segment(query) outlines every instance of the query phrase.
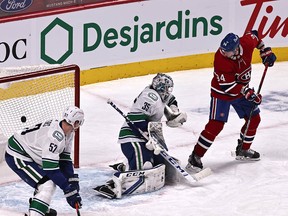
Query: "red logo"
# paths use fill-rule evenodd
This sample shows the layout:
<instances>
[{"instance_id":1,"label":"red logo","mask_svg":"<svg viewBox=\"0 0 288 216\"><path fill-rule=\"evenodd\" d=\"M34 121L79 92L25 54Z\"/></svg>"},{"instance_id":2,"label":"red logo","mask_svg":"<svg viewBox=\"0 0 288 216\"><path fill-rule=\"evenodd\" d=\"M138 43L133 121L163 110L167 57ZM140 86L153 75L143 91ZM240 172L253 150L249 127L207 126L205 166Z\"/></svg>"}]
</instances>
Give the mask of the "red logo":
<instances>
[{"instance_id":1,"label":"red logo","mask_svg":"<svg viewBox=\"0 0 288 216\"><path fill-rule=\"evenodd\" d=\"M263 38L267 36L269 33L269 37L272 38L282 29L281 35L285 38L288 34L288 17L283 21L280 16L276 16L273 22L269 21L269 23L272 23L270 27L268 26L267 25L268 18L267 16L263 16L261 20L258 28L258 32L259 38ZM259 13L262 8L264 3L273 2L278 0L242 0L241 2L241 6L252 5L254 4L255 6L249 21L245 30L245 32L255 29L254 25L255 25L256 20L261 17L259 17ZM266 13L269 14L273 12L273 6L271 4L265 4L265 6L267 5L266 9Z\"/></svg>"}]
</instances>

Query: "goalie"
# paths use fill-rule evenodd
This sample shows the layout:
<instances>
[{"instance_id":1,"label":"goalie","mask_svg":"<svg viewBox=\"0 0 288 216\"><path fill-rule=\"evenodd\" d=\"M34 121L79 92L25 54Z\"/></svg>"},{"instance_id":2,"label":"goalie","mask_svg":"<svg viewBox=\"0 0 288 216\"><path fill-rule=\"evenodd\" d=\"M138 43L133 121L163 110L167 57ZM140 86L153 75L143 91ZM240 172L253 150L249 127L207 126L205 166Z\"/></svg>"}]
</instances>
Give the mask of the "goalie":
<instances>
[{"instance_id":1,"label":"goalie","mask_svg":"<svg viewBox=\"0 0 288 216\"><path fill-rule=\"evenodd\" d=\"M167 146L158 146L158 142L150 137L148 141L133 127L129 126L125 121L120 130L118 141L121 145L121 149L128 161L128 171L125 171L126 166L122 163L111 166L118 171L114 174L112 179L108 181L105 185L101 185L94 188L99 194L109 198L121 198L122 195L127 194L133 194L149 192L162 188L165 183L165 160L159 153L163 147L167 150ZM134 101L129 113L127 115L128 118L135 126L148 135L149 134L148 125L153 127L163 141L162 126L161 120L164 114L167 119L166 125L170 127L180 127L187 119L186 113L179 111L177 101L175 97L172 93L174 85L172 78L164 73L159 73L152 79L152 84L144 88L143 90ZM154 122L154 124L149 124L149 122Z\"/></svg>"}]
</instances>

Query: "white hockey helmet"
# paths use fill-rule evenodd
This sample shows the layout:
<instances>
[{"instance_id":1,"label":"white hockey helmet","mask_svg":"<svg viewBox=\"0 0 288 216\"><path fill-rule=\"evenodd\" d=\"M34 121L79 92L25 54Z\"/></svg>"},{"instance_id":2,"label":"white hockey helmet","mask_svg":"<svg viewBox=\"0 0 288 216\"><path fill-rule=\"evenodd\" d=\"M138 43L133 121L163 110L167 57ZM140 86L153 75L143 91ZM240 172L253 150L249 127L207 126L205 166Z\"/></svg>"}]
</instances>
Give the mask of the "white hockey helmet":
<instances>
[{"instance_id":1,"label":"white hockey helmet","mask_svg":"<svg viewBox=\"0 0 288 216\"><path fill-rule=\"evenodd\" d=\"M172 79L171 77L167 75L162 73L158 73L153 79L152 81L152 85L151 85L154 90L157 91L161 98L164 103L167 100L171 93L172 93L174 84Z\"/></svg>"},{"instance_id":2,"label":"white hockey helmet","mask_svg":"<svg viewBox=\"0 0 288 216\"><path fill-rule=\"evenodd\" d=\"M80 128L78 127L82 125L83 125L84 121L84 114L83 110L75 106L70 106L66 108L63 113L63 118L68 124L72 125L74 129Z\"/></svg>"}]
</instances>

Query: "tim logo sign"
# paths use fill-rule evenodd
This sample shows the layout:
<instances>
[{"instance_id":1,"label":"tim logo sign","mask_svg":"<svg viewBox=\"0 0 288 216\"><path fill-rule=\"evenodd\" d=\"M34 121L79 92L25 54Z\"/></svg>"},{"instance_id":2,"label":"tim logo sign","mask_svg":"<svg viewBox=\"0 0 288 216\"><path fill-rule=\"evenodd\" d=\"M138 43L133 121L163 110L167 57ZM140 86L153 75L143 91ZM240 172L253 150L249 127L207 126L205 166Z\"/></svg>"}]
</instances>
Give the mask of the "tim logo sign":
<instances>
[{"instance_id":1,"label":"tim logo sign","mask_svg":"<svg viewBox=\"0 0 288 216\"><path fill-rule=\"evenodd\" d=\"M241 2L241 6L253 5L255 6L248 23L245 31L244 32L254 29L254 27L255 23L259 22L258 33L259 37L264 39L268 34L270 38L274 38L277 33L282 29L281 36L283 37L287 37L288 33L288 17L279 16L278 17L277 12L274 20L272 20L272 16L275 5L273 8L272 2L277 1L275 0L242 0ZM259 14L262 9L264 10L264 15L266 12L267 16L263 15L263 17L262 18ZM282 10L288 10L286 9L288 8L284 9ZM264 3L268 3L264 5ZM288 0L283 1L284 2Z\"/></svg>"},{"instance_id":2,"label":"tim logo sign","mask_svg":"<svg viewBox=\"0 0 288 216\"><path fill-rule=\"evenodd\" d=\"M0 9L5 12L17 12L23 10L27 8L32 4L33 0L3 0L0 4Z\"/></svg>"}]
</instances>

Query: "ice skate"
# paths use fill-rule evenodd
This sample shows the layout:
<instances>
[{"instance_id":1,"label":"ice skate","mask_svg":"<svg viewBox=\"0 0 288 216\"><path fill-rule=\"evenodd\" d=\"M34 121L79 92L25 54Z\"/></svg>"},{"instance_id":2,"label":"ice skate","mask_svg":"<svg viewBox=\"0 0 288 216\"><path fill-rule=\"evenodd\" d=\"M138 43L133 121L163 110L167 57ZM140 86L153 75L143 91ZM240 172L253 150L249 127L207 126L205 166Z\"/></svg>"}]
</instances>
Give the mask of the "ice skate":
<instances>
[{"instance_id":1,"label":"ice skate","mask_svg":"<svg viewBox=\"0 0 288 216\"><path fill-rule=\"evenodd\" d=\"M115 170L120 172L124 172L126 169L126 165L124 163L120 162L121 163L112 164L114 165L109 165L109 167L113 168Z\"/></svg>"},{"instance_id":2,"label":"ice skate","mask_svg":"<svg viewBox=\"0 0 288 216\"><path fill-rule=\"evenodd\" d=\"M45 216L57 216L57 211L53 209L49 209L49 210L46 214L45 212ZM29 216L29 214L27 213L25 213L24 216Z\"/></svg>"},{"instance_id":3,"label":"ice skate","mask_svg":"<svg viewBox=\"0 0 288 216\"><path fill-rule=\"evenodd\" d=\"M98 186L95 188L94 189L98 194L110 199L112 199L116 198L116 195L111 188L107 185L100 185L102 186Z\"/></svg>"},{"instance_id":4,"label":"ice skate","mask_svg":"<svg viewBox=\"0 0 288 216\"><path fill-rule=\"evenodd\" d=\"M193 151L192 154L189 156L188 163L186 166L186 167L187 172L194 173L192 172L196 173L194 172L199 172L203 169L203 165L201 161L201 157L197 156Z\"/></svg>"},{"instance_id":5,"label":"ice skate","mask_svg":"<svg viewBox=\"0 0 288 216\"><path fill-rule=\"evenodd\" d=\"M46 216L57 216L57 211L55 209L49 208L48 212L44 215Z\"/></svg>"},{"instance_id":6,"label":"ice skate","mask_svg":"<svg viewBox=\"0 0 288 216\"><path fill-rule=\"evenodd\" d=\"M238 140L238 146L236 148L236 160L249 161L256 161L260 160L260 154L256 151L251 149L245 150L242 149L241 140Z\"/></svg>"}]
</instances>

